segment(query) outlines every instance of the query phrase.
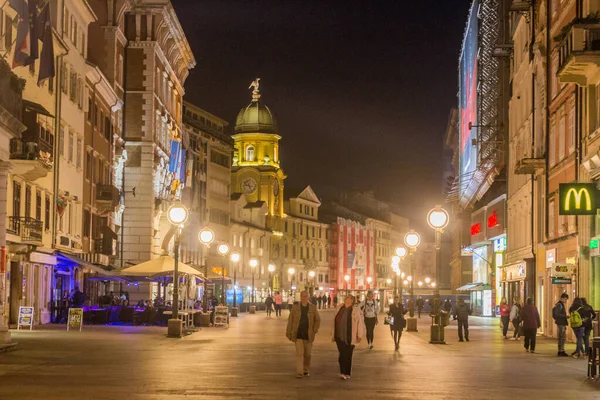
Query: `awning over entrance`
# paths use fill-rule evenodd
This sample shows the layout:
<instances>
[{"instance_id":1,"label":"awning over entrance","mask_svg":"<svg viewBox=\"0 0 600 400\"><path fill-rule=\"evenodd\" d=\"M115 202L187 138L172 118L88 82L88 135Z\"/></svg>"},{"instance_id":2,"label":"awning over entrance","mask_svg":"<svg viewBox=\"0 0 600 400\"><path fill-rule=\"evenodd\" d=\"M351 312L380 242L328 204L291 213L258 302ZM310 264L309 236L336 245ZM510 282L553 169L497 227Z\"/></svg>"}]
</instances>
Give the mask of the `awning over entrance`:
<instances>
[{"instance_id":1,"label":"awning over entrance","mask_svg":"<svg viewBox=\"0 0 600 400\"><path fill-rule=\"evenodd\" d=\"M456 289L456 291L479 291L484 289L486 285L482 283L471 283L464 285Z\"/></svg>"},{"instance_id":2,"label":"awning over entrance","mask_svg":"<svg viewBox=\"0 0 600 400\"><path fill-rule=\"evenodd\" d=\"M106 278L106 280L113 280L125 282L129 282L127 279L112 272L106 270L96 265L90 263L76 256L68 254L65 254L57 250L55 253L57 260L57 265L64 265L70 267L82 266L88 269L97 274L97 277Z\"/></svg>"}]
</instances>

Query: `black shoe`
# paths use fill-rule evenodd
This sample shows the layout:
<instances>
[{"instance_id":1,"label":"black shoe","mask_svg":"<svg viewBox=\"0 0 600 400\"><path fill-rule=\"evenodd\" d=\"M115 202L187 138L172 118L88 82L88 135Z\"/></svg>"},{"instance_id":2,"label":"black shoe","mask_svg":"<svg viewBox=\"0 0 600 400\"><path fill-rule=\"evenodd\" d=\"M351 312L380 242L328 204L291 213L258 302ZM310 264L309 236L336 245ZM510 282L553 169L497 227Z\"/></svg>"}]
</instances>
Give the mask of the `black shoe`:
<instances>
[{"instance_id":1,"label":"black shoe","mask_svg":"<svg viewBox=\"0 0 600 400\"><path fill-rule=\"evenodd\" d=\"M465 338L466 341L469 342L469 338Z\"/></svg>"},{"instance_id":2,"label":"black shoe","mask_svg":"<svg viewBox=\"0 0 600 400\"><path fill-rule=\"evenodd\" d=\"M310 375L311 374L307 371L306 371L302 374L306 377L309 377Z\"/></svg>"},{"instance_id":3,"label":"black shoe","mask_svg":"<svg viewBox=\"0 0 600 400\"><path fill-rule=\"evenodd\" d=\"M566 352L562 351L563 352L558 352L557 356L564 357L569 357L569 356Z\"/></svg>"},{"instance_id":4,"label":"black shoe","mask_svg":"<svg viewBox=\"0 0 600 400\"><path fill-rule=\"evenodd\" d=\"M464 340L463 339L459 339L459 342L464 342Z\"/></svg>"}]
</instances>

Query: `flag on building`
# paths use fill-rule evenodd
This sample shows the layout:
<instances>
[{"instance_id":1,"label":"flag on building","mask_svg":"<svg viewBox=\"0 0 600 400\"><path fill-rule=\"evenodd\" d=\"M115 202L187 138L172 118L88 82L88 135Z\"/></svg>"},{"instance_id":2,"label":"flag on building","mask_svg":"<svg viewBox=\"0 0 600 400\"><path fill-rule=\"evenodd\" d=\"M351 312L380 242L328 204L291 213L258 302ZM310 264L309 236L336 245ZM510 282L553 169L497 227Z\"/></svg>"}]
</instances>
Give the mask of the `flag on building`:
<instances>
[{"instance_id":1,"label":"flag on building","mask_svg":"<svg viewBox=\"0 0 600 400\"><path fill-rule=\"evenodd\" d=\"M26 66L32 64L38 58L37 51L37 38L33 34L35 20L33 14L37 12L35 0L9 0L9 4L17 13L17 33L15 43L15 49L12 68L20 66Z\"/></svg>"},{"instance_id":2,"label":"flag on building","mask_svg":"<svg viewBox=\"0 0 600 400\"><path fill-rule=\"evenodd\" d=\"M186 155L187 151L183 148L180 153L179 167L178 174L176 178L177 179L181 181L183 183L185 183L186 177Z\"/></svg>"},{"instance_id":3,"label":"flag on building","mask_svg":"<svg viewBox=\"0 0 600 400\"><path fill-rule=\"evenodd\" d=\"M40 59L40 65L38 79L38 86L41 86L45 80L55 77L55 61L53 43L52 27L50 15L50 6L47 2L37 20L37 24L36 31L42 40L43 46Z\"/></svg>"},{"instance_id":4,"label":"flag on building","mask_svg":"<svg viewBox=\"0 0 600 400\"><path fill-rule=\"evenodd\" d=\"M177 167L179 159L179 154L181 143L181 142L172 139L171 144L171 151L169 157L170 157L169 164L169 172L173 173L177 171Z\"/></svg>"}]
</instances>

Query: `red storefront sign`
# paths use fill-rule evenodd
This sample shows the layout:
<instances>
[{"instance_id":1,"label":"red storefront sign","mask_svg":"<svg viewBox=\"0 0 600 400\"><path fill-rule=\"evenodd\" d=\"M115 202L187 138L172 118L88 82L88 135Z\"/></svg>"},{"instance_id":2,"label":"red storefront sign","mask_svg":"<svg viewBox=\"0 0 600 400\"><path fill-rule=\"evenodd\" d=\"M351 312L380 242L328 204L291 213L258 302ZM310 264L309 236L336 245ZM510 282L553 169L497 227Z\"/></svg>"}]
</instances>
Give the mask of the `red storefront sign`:
<instances>
[{"instance_id":1,"label":"red storefront sign","mask_svg":"<svg viewBox=\"0 0 600 400\"><path fill-rule=\"evenodd\" d=\"M476 223L471 226L471 236L474 236L480 233L481 233L481 223Z\"/></svg>"},{"instance_id":2,"label":"red storefront sign","mask_svg":"<svg viewBox=\"0 0 600 400\"><path fill-rule=\"evenodd\" d=\"M487 223L488 228L492 228L498 225L498 218L496 210L494 210L488 219L488 225Z\"/></svg>"}]
</instances>

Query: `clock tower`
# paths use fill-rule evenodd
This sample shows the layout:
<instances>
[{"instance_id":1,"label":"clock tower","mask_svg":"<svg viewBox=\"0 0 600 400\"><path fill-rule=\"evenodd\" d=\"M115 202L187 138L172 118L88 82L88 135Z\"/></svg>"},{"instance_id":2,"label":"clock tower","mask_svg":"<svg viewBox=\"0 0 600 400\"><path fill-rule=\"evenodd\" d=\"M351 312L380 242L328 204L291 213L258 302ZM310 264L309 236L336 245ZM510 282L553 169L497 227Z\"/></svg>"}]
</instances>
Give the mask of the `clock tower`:
<instances>
[{"instance_id":1,"label":"clock tower","mask_svg":"<svg viewBox=\"0 0 600 400\"><path fill-rule=\"evenodd\" d=\"M234 152L232 168L232 193L243 193L249 203L265 202L268 208L267 222L270 229L282 231L281 223L284 213L283 195L285 174L280 166L279 151L279 134L276 120L270 109L260 101L259 77L249 87L253 89L251 102L238 113L235 126L235 132L232 137L234 141Z\"/></svg>"}]
</instances>

